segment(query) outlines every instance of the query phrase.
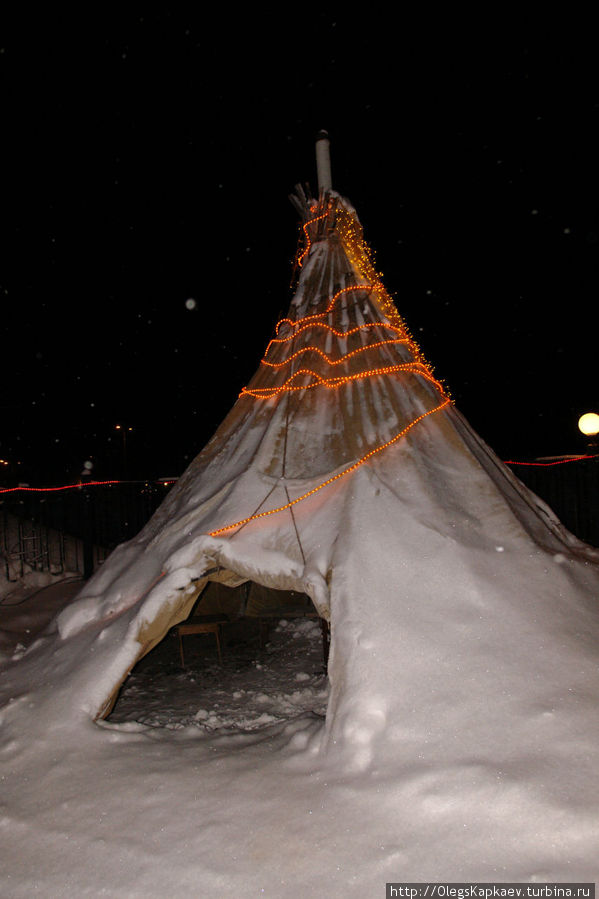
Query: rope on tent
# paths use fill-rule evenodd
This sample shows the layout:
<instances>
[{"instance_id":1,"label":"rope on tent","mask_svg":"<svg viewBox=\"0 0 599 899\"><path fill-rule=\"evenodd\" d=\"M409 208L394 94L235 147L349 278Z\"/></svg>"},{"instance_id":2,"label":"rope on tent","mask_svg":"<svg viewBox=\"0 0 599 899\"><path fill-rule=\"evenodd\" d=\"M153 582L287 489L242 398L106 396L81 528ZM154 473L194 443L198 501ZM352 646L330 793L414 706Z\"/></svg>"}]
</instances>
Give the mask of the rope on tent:
<instances>
[{"instance_id":1,"label":"rope on tent","mask_svg":"<svg viewBox=\"0 0 599 899\"><path fill-rule=\"evenodd\" d=\"M282 467L282 477L286 478L286 466L290 413L291 395L288 391L286 395L285 424ZM295 533L304 567L306 564L306 559L300 537L298 528L287 485L285 484L284 488ZM296 332L291 339L291 350L293 350L297 334ZM291 360L292 377L295 366L295 359L293 355Z\"/></svg>"},{"instance_id":2,"label":"rope on tent","mask_svg":"<svg viewBox=\"0 0 599 899\"><path fill-rule=\"evenodd\" d=\"M285 478L286 474L286 463L288 439L288 435L290 412L291 394L287 392L286 399L286 414L284 440L282 467L282 477ZM306 563L306 558L304 553L292 504L287 485L285 483L284 488L293 525L304 567Z\"/></svg>"},{"instance_id":3,"label":"rope on tent","mask_svg":"<svg viewBox=\"0 0 599 899\"><path fill-rule=\"evenodd\" d=\"M284 487L285 491L288 502L288 506L293 524L302 559L305 567L306 564L306 559L300 537L299 532L297 525L292 502L290 498L287 486Z\"/></svg>"},{"instance_id":4,"label":"rope on tent","mask_svg":"<svg viewBox=\"0 0 599 899\"><path fill-rule=\"evenodd\" d=\"M275 483L264 498L260 502L256 507L254 513L245 520L238 522L239 528L233 536L236 536L245 526L248 522L267 513L260 513L259 510L266 502L279 484ZM214 536L216 532L210 532L209 536Z\"/></svg>"}]
</instances>

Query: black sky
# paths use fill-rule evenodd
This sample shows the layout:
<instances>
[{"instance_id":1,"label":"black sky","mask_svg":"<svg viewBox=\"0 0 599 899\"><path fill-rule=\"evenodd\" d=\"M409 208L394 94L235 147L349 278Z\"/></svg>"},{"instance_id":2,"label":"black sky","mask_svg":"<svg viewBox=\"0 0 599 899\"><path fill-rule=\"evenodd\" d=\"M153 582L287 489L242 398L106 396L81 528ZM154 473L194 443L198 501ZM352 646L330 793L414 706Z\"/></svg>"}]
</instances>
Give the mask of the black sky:
<instances>
[{"instance_id":1,"label":"black sky","mask_svg":"<svg viewBox=\"0 0 599 899\"><path fill-rule=\"evenodd\" d=\"M598 410L596 334L599 232L599 72L590 21L557 21L541 31L536 23L449 18L429 23L318 14L295 20L253 12L178 14L165 9L149 14L46 14L44 19L3 22L0 38L2 102L2 323L0 457L22 462L12 474L33 484L62 483L77 476L85 459L93 458L97 477L118 475L122 459L115 423L133 427L128 447L130 476L178 475L209 438L257 366L275 321L287 307L298 221L287 197L297 181L315 182L313 138L322 126L331 132L334 186L353 202L399 309L463 413L504 459L582 450L575 423L582 411Z\"/></svg>"}]
</instances>

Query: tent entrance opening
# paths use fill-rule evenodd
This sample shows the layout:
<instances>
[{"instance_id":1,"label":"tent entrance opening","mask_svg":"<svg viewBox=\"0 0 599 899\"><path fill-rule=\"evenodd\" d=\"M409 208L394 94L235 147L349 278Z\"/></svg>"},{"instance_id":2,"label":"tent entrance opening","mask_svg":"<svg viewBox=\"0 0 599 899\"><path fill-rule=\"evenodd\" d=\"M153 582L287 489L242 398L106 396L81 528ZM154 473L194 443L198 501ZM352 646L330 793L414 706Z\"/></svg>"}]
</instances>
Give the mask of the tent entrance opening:
<instances>
[{"instance_id":1,"label":"tent entrance opening","mask_svg":"<svg viewBox=\"0 0 599 899\"><path fill-rule=\"evenodd\" d=\"M310 598L299 592L275 590L249 581L233 587L210 581L200 593L188 618L170 630L166 637L137 664L125 682L109 719L115 723L135 721L144 724L174 728L191 725L210 731L251 730L307 714L325 716L328 696L327 664L329 632L327 623L320 619Z\"/></svg>"}]
</instances>

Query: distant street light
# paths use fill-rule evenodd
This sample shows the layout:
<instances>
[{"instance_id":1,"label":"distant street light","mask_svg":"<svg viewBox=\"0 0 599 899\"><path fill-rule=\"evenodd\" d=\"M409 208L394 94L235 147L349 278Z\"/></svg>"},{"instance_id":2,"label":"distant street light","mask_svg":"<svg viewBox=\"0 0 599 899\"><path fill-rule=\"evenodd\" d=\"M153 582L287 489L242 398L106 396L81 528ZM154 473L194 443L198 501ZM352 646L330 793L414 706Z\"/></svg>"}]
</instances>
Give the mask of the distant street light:
<instances>
[{"instance_id":1,"label":"distant street light","mask_svg":"<svg viewBox=\"0 0 599 899\"><path fill-rule=\"evenodd\" d=\"M82 480L85 479L91 478L92 471L93 467L93 462L90 460L86 460L83 464L82 470L80 476Z\"/></svg>"}]
</instances>

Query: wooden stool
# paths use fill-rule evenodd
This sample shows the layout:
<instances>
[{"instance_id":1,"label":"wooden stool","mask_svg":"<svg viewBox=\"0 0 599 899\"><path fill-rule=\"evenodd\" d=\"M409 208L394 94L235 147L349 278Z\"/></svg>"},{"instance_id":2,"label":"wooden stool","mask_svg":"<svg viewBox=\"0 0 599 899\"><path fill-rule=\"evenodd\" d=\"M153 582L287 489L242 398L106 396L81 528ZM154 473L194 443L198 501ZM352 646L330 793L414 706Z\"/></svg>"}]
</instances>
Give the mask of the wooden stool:
<instances>
[{"instance_id":1,"label":"wooden stool","mask_svg":"<svg viewBox=\"0 0 599 899\"><path fill-rule=\"evenodd\" d=\"M219 662L222 666L222 658L220 640L220 622L207 622L199 621L195 622L192 620L179 625L175 629L178 634L181 662L181 666L185 667L184 661L183 642L182 638L184 635L203 634L214 634L216 642L217 651Z\"/></svg>"}]
</instances>

